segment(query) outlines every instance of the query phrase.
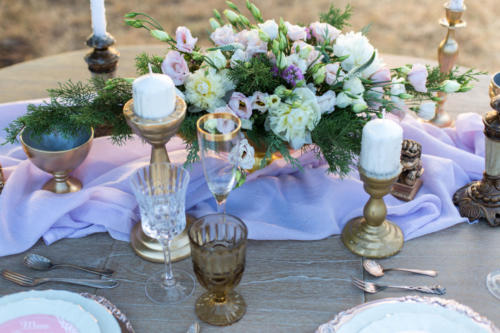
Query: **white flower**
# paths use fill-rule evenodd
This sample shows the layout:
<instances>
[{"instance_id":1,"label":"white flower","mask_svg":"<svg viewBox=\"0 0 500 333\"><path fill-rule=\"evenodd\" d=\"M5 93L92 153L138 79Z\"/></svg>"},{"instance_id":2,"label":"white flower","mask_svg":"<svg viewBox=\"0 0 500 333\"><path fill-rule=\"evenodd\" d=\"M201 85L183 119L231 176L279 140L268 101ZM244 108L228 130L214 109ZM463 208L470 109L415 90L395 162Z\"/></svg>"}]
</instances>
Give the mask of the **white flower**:
<instances>
[{"instance_id":1,"label":"white flower","mask_svg":"<svg viewBox=\"0 0 500 333\"><path fill-rule=\"evenodd\" d=\"M200 68L187 78L185 84L186 92L185 90L186 101L196 107L189 110L193 112L205 110L211 112L218 107L225 105L224 98L227 92L235 87L233 82L226 76L226 69L218 72L212 68Z\"/></svg>"},{"instance_id":2,"label":"white flower","mask_svg":"<svg viewBox=\"0 0 500 333\"><path fill-rule=\"evenodd\" d=\"M359 113L365 111L368 107L367 103L361 95L360 95L355 99L353 100L352 109L355 113Z\"/></svg>"},{"instance_id":3,"label":"white flower","mask_svg":"<svg viewBox=\"0 0 500 333\"><path fill-rule=\"evenodd\" d=\"M254 54L261 53L267 53L267 43L260 39L258 30L253 29L251 30L243 30L237 34L236 40L244 46L249 57L253 56Z\"/></svg>"},{"instance_id":4,"label":"white flower","mask_svg":"<svg viewBox=\"0 0 500 333\"><path fill-rule=\"evenodd\" d=\"M297 99L293 101L287 101L287 103L280 103L277 107L269 108L269 114L268 121L270 129L277 135L284 140L288 142L293 149L299 149L305 144L312 143L311 136L311 132L316 126L320 120L321 116L320 109L315 96L308 88L298 88L293 91Z\"/></svg>"},{"instance_id":5,"label":"white flower","mask_svg":"<svg viewBox=\"0 0 500 333\"><path fill-rule=\"evenodd\" d=\"M370 44L368 39L360 32L354 33L353 31L346 34L341 34L338 36L334 45L334 54L338 57L349 56L341 64L344 70L348 72L368 62L375 51L376 57L370 66L361 72L362 77L368 78L382 67L382 63L378 56L377 50Z\"/></svg>"},{"instance_id":6,"label":"white flower","mask_svg":"<svg viewBox=\"0 0 500 333\"><path fill-rule=\"evenodd\" d=\"M332 113L335 109L336 99L336 95L334 91L329 90L321 96L317 96L317 100L320 110L321 114L327 113L328 114Z\"/></svg>"},{"instance_id":7,"label":"white flower","mask_svg":"<svg viewBox=\"0 0 500 333\"><path fill-rule=\"evenodd\" d=\"M362 94L365 90L365 89L361 80L357 77L352 77L348 80L344 81L343 90L346 91L350 92L351 94L356 95Z\"/></svg>"},{"instance_id":8,"label":"white flower","mask_svg":"<svg viewBox=\"0 0 500 333\"><path fill-rule=\"evenodd\" d=\"M406 105L405 104L404 100L399 97L400 94L404 94L407 92L403 83L403 79L399 79L393 78L390 92L391 94L391 100L395 105L397 109L404 109Z\"/></svg>"},{"instance_id":9,"label":"white flower","mask_svg":"<svg viewBox=\"0 0 500 333\"><path fill-rule=\"evenodd\" d=\"M323 58L323 57L320 52L315 49L312 45L308 44L301 40L297 41L295 41L292 46L291 50L291 54L298 53L299 57L304 60L306 61L307 66L310 66L315 63L320 62Z\"/></svg>"},{"instance_id":10,"label":"white flower","mask_svg":"<svg viewBox=\"0 0 500 333\"><path fill-rule=\"evenodd\" d=\"M421 118L425 120L432 120L435 116L436 107L436 103L432 102L424 102L420 105L417 115Z\"/></svg>"},{"instance_id":11,"label":"white flower","mask_svg":"<svg viewBox=\"0 0 500 333\"><path fill-rule=\"evenodd\" d=\"M223 26L218 28L210 35L210 39L214 42L216 46L224 46L235 42L235 34L231 25L227 24Z\"/></svg>"},{"instance_id":12,"label":"white flower","mask_svg":"<svg viewBox=\"0 0 500 333\"><path fill-rule=\"evenodd\" d=\"M278 36L278 29L279 27L275 20L267 20L267 21L261 24L258 24L258 27L269 36L270 39L273 40L277 38Z\"/></svg>"},{"instance_id":13,"label":"white flower","mask_svg":"<svg viewBox=\"0 0 500 333\"><path fill-rule=\"evenodd\" d=\"M250 97L251 105L252 109L257 110L262 113L266 112L268 108L268 99L269 95L267 93L263 93L259 91L257 91Z\"/></svg>"},{"instance_id":14,"label":"white flower","mask_svg":"<svg viewBox=\"0 0 500 333\"><path fill-rule=\"evenodd\" d=\"M274 94L272 95L271 95L267 98L266 102L269 108L269 109L273 109L279 107L280 103L281 103L281 99L278 95Z\"/></svg>"},{"instance_id":15,"label":"white flower","mask_svg":"<svg viewBox=\"0 0 500 333\"><path fill-rule=\"evenodd\" d=\"M294 65L298 67L302 72L302 73L306 73L308 66L307 61L303 59L296 53L290 55L285 58L286 62L287 63L285 67L287 67L291 65Z\"/></svg>"},{"instance_id":16,"label":"white flower","mask_svg":"<svg viewBox=\"0 0 500 333\"><path fill-rule=\"evenodd\" d=\"M233 112L240 118L244 119L248 119L251 117L252 113L252 109L250 100L243 94L239 92L233 92L228 103L228 105Z\"/></svg>"},{"instance_id":17,"label":"white flower","mask_svg":"<svg viewBox=\"0 0 500 333\"><path fill-rule=\"evenodd\" d=\"M229 119L225 119L219 118L217 119L216 120L216 128L220 133L225 134L232 132L236 127L236 123L233 120ZM213 113L228 113L234 115L235 115L228 105L224 105L224 106L219 107L214 110ZM205 123L206 125L209 120Z\"/></svg>"},{"instance_id":18,"label":"white flower","mask_svg":"<svg viewBox=\"0 0 500 333\"><path fill-rule=\"evenodd\" d=\"M345 73L341 70L339 71L340 64L338 63L330 63L325 66L326 74L325 80L327 84L331 85L335 84L338 80L342 80L345 75Z\"/></svg>"},{"instance_id":19,"label":"white flower","mask_svg":"<svg viewBox=\"0 0 500 333\"><path fill-rule=\"evenodd\" d=\"M307 36L306 28L296 25L291 24L288 21L284 23L287 29L287 36L290 40L294 41L301 40L306 40Z\"/></svg>"},{"instance_id":20,"label":"white flower","mask_svg":"<svg viewBox=\"0 0 500 333\"><path fill-rule=\"evenodd\" d=\"M233 54L230 60L230 64L231 68L234 68L237 64L239 62L247 62L251 57L244 51L240 49L237 49Z\"/></svg>"},{"instance_id":21,"label":"white flower","mask_svg":"<svg viewBox=\"0 0 500 333\"><path fill-rule=\"evenodd\" d=\"M255 160L254 155L255 151L254 149L249 143L247 139L242 139L239 144L236 148L238 149L237 153L238 159L238 166L242 168L247 170L252 169L255 163Z\"/></svg>"},{"instance_id":22,"label":"white flower","mask_svg":"<svg viewBox=\"0 0 500 333\"><path fill-rule=\"evenodd\" d=\"M210 133L215 133L217 126L218 122L217 121L217 119L209 119L208 120L204 122L203 126L204 130L205 130Z\"/></svg>"},{"instance_id":23,"label":"white flower","mask_svg":"<svg viewBox=\"0 0 500 333\"><path fill-rule=\"evenodd\" d=\"M453 93L459 90L461 86L457 81L453 80L447 80L443 82L442 86L441 86L444 92L449 93Z\"/></svg>"},{"instance_id":24,"label":"white flower","mask_svg":"<svg viewBox=\"0 0 500 333\"><path fill-rule=\"evenodd\" d=\"M345 108L349 106L353 103L353 99L348 96L343 91L336 96L336 106L340 107L341 108Z\"/></svg>"},{"instance_id":25,"label":"white flower","mask_svg":"<svg viewBox=\"0 0 500 333\"><path fill-rule=\"evenodd\" d=\"M222 69L226 67L227 61L227 60L221 51L222 50L217 50L213 51L210 51L205 54L218 69Z\"/></svg>"},{"instance_id":26,"label":"white flower","mask_svg":"<svg viewBox=\"0 0 500 333\"><path fill-rule=\"evenodd\" d=\"M335 39L339 36L341 32L336 28L329 24L327 23L315 22L310 25L311 32L312 34L320 44L324 43L327 38L329 42L329 44L333 43Z\"/></svg>"}]
</instances>

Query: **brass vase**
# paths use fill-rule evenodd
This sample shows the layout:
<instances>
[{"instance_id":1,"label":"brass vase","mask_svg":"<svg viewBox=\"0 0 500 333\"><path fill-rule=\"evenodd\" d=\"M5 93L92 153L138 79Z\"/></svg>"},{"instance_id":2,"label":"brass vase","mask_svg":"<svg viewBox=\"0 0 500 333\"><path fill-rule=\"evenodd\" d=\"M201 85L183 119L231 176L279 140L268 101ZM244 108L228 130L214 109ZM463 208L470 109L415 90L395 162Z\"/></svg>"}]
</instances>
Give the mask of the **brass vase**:
<instances>
[{"instance_id":1,"label":"brass vase","mask_svg":"<svg viewBox=\"0 0 500 333\"><path fill-rule=\"evenodd\" d=\"M351 220L345 225L341 235L342 241L349 250L357 255L369 258L385 258L394 255L400 251L404 243L404 237L400 228L395 224L386 219L387 212L383 197L389 193L392 186L398 177L387 179L379 179L368 177L360 167L360 177L364 184L365 191L370 194L370 198L364 208L363 217L358 217Z\"/></svg>"},{"instance_id":2,"label":"brass vase","mask_svg":"<svg viewBox=\"0 0 500 333\"><path fill-rule=\"evenodd\" d=\"M123 112L127 122L134 132L152 146L150 163L170 162L169 156L165 147L166 143L176 134L185 117L186 111L186 102L181 98L176 96L176 107L173 113L167 117L158 119L148 119L137 116L133 111L133 99L129 100L124 106ZM164 257L162 247L157 240L147 236L142 229L141 223L137 223L132 229L130 238L132 247L138 256L146 260L159 263L164 262ZM178 261L190 256L190 249L189 240L187 236L187 229L194 219L188 215L186 217L186 227L184 231L173 239L171 246L171 257L172 261Z\"/></svg>"}]
</instances>

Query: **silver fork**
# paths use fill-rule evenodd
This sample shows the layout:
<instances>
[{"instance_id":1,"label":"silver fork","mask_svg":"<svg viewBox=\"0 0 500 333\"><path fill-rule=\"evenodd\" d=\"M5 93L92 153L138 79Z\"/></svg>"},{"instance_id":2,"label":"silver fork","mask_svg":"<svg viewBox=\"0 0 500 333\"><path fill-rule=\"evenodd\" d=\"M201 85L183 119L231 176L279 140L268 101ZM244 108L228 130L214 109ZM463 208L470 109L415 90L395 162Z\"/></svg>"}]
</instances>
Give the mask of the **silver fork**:
<instances>
[{"instance_id":1,"label":"silver fork","mask_svg":"<svg viewBox=\"0 0 500 333\"><path fill-rule=\"evenodd\" d=\"M114 288L118 286L119 282L115 280L109 279L98 280L96 279L83 279L61 278L34 278L18 273L8 270L2 270L2 275L5 279L15 283L21 286L29 287L33 287L44 283L53 282L67 283L70 284L79 285L97 288Z\"/></svg>"},{"instance_id":2,"label":"silver fork","mask_svg":"<svg viewBox=\"0 0 500 333\"><path fill-rule=\"evenodd\" d=\"M447 290L439 285L431 286L409 286L387 285L382 285L371 282L365 281L352 277L352 281L353 285L362 290L369 293L375 293L379 292L388 288L392 288L408 290L417 291L424 293L440 295L444 295Z\"/></svg>"}]
</instances>

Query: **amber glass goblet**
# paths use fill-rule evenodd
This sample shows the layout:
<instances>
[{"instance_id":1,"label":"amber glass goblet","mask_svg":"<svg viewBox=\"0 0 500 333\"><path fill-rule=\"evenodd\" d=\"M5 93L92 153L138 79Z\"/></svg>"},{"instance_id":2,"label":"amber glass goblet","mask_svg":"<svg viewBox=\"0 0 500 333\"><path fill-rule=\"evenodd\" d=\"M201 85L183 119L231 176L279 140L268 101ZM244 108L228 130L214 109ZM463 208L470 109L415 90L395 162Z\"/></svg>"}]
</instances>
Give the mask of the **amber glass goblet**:
<instances>
[{"instance_id":1,"label":"amber glass goblet","mask_svg":"<svg viewBox=\"0 0 500 333\"><path fill-rule=\"evenodd\" d=\"M248 233L246 225L238 218L228 214L212 214L200 218L190 226L188 233L190 241L193 269L199 282L207 291L196 300L195 311L199 319L210 324L220 326L227 326L241 319L246 311L246 304L242 296L233 290L239 283L244 273L247 238Z\"/></svg>"}]
</instances>

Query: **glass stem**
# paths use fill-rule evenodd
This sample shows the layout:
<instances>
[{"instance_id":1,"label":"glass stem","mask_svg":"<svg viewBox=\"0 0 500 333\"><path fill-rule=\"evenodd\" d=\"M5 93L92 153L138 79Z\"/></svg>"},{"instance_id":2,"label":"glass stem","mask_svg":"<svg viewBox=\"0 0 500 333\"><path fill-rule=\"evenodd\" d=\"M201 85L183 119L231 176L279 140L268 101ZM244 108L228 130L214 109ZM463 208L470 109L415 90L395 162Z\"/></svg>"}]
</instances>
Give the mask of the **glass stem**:
<instances>
[{"instance_id":1,"label":"glass stem","mask_svg":"<svg viewBox=\"0 0 500 333\"><path fill-rule=\"evenodd\" d=\"M226 199L222 201L221 202L217 201L217 213L221 213L226 214L226 201L227 201Z\"/></svg>"},{"instance_id":2,"label":"glass stem","mask_svg":"<svg viewBox=\"0 0 500 333\"><path fill-rule=\"evenodd\" d=\"M166 240L162 240L161 242L163 250L164 255L165 271L164 285L167 287L171 287L171 286L175 285L175 280L173 274L171 259L171 254L170 247L171 241L172 240L168 239Z\"/></svg>"}]
</instances>

